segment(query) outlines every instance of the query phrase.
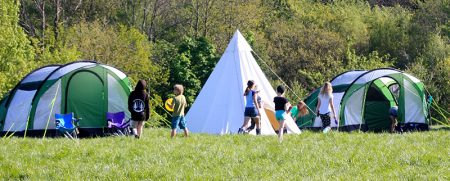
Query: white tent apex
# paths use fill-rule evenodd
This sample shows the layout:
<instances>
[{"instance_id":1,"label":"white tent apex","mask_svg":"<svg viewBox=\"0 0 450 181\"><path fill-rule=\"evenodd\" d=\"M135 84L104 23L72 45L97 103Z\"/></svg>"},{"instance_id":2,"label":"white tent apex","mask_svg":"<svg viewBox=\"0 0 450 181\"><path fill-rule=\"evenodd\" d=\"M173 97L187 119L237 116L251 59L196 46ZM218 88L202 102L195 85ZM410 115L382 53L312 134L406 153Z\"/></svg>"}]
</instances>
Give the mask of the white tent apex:
<instances>
[{"instance_id":1,"label":"white tent apex","mask_svg":"<svg viewBox=\"0 0 450 181\"><path fill-rule=\"evenodd\" d=\"M252 51L252 49L246 40L240 32L241 31L237 30L236 31L233 36L229 43L227 48L226 48L225 52L236 51L240 52L241 51Z\"/></svg>"}]
</instances>

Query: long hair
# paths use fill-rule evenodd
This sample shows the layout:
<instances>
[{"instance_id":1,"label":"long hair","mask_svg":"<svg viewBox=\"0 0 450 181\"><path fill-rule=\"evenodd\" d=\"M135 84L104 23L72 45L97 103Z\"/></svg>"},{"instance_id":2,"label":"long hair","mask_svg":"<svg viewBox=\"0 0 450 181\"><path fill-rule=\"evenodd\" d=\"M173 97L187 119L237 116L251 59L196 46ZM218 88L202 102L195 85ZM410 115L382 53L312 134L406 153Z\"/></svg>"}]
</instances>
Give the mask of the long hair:
<instances>
[{"instance_id":1,"label":"long hair","mask_svg":"<svg viewBox=\"0 0 450 181\"><path fill-rule=\"evenodd\" d=\"M254 84L255 84L253 80L250 80L247 82L247 86L244 92L244 96L247 96L249 91L253 88Z\"/></svg>"},{"instance_id":2,"label":"long hair","mask_svg":"<svg viewBox=\"0 0 450 181\"><path fill-rule=\"evenodd\" d=\"M141 91L146 92L146 89L147 85L146 81L141 79L141 80L138 81L135 88L135 91Z\"/></svg>"},{"instance_id":3,"label":"long hair","mask_svg":"<svg viewBox=\"0 0 450 181\"><path fill-rule=\"evenodd\" d=\"M331 95L333 91L332 86L330 82L326 82L322 88L321 89L320 94L324 95L327 94L328 96L332 96Z\"/></svg>"},{"instance_id":4,"label":"long hair","mask_svg":"<svg viewBox=\"0 0 450 181\"><path fill-rule=\"evenodd\" d=\"M304 116L308 114L309 112L307 106L304 101L299 101L298 105L297 106L298 109L300 114L298 115L303 116ZM301 108L300 105L303 105Z\"/></svg>"}]
</instances>

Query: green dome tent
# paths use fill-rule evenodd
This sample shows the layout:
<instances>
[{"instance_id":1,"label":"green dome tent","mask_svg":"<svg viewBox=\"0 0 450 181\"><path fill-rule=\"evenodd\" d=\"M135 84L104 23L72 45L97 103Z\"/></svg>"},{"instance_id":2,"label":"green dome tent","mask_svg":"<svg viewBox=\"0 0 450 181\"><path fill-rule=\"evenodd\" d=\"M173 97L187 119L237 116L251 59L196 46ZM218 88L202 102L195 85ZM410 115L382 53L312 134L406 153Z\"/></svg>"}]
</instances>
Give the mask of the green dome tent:
<instances>
[{"instance_id":1,"label":"green dome tent","mask_svg":"<svg viewBox=\"0 0 450 181\"><path fill-rule=\"evenodd\" d=\"M48 130L55 130L55 113L62 114L73 112L77 118L82 118L79 124L81 136L86 135L97 135L103 133L103 129L106 125L106 112L114 112L125 111L128 119L130 114L127 108L127 102L128 96L131 90L129 80L124 73L112 67L94 62L90 61L79 61L63 65L51 65L43 67L33 71L23 78L9 94L2 99L0 106L0 128L3 134L8 133L14 133L14 135L42 135L47 129L47 135L51 135L56 132Z\"/></svg>"},{"instance_id":2,"label":"green dome tent","mask_svg":"<svg viewBox=\"0 0 450 181\"><path fill-rule=\"evenodd\" d=\"M428 105L426 101L424 85L420 80L406 73L393 69L385 68L368 71L360 70L355 70L342 73L331 80L333 87L334 104L339 120L338 124L332 120L332 127L337 127L341 130L351 131L356 129L376 131L384 131L389 130L390 123L389 112L390 107L394 106L398 106L398 122L407 129L427 130L429 121L428 117L429 113ZM318 88L304 100L310 109L310 113L296 122L300 127L307 128L321 128L322 125L319 117L316 117L311 110L315 111L317 103L317 98L321 88Z\"/></svg>"}]
</instances>

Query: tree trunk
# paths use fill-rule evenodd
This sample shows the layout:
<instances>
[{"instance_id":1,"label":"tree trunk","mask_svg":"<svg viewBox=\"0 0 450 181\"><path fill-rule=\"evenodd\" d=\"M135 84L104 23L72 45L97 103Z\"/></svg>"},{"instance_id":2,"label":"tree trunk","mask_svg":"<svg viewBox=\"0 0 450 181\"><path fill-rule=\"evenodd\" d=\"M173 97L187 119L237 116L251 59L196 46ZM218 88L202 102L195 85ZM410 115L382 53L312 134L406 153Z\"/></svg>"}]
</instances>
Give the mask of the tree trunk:
<instances>
[{"instance_id":1,"label":"tree trunk","mask_svg":"<svg viewBox=\"0 0 450 181\"><path fill-rule=\"evenodd\" d=\"M46 20L45 11L45 0L38 0L40 1L35 0L34 2L35 2L36 7L40 13L41 15L42 20L41 25L41 43L42 41L41 46L43 48L44 48L44 44L43 41L45 37Z\"/></svg>"},{"instance_id":2,"label":"tree trunk","mask_svg":"<svg viewBox=\"0 0 450 181\"><path fill-rule=\"evenodd\" d=\"M36 30L34 25L30 21L28 13L25 8L24 5L25 4L24 0L21 0L20 5L21 3L20 12L20 20L19 22L20 24L24 29L27 34L33 37L37 36L36 35Z\"/></svg>"},{"instance_id":3,"label":"tree trunk","mask_svg":"<svg viewBox=\"0 0 450 181\"><path fill-rule=\"evenodd\" d=\"M152 13L150 21L150 25L147 32L148 37L150 41L154 42L155 41L154 32L155 34L154 29L154 23L157 13L159 6L158 8L159 4L158 6L159 2L159 0L155 0L155 3L154 4Z\"/></svg>"},{"instance_id":4,"label":"tree trunk","mask_svg":"<svg viewBox=\"0 0 450 181\"><path fill-rule=\"evenodd\" d=\"M201 0L196 0L195 16L194 29L195 33L194 31L194 37L196 38L198 37L199 25L199 18L200 20L199 13L200 15L199 10L200 12L199 1Z\"/></svg>"},{"instance_id":5,"label":"tree trunk","mask_svg":"<svg viewBox=\"0 0 450 181\"><path fill-rule=\"evenodd\" d=\"M148 4L149 0L144 0L143 13L143 18L141 26L141 30L144 31L146 28L146 23L148 15L148 7L149 9Z\"/></svg>"},{"instance_id":6,"label":"tree trunk","mask_svg":"<svg viewBox=\"0 0 450 181\"><path fill-rule=\"evenodd\" d=\"M206 0L205 5L206 3L205 11L205 15L203 21L204 27L203 32L203 36L206 37L207 37L208 31L208 22L210 10L211 10L213 6L215 1L213 0Z\"/></svg>"},{"instance_id":7,"label":"tree trunk","mask_svg":"<svg viewBox=\"0 0 450 181\"><path fill-rule=\"evenodd\" d=\"M58 29L59 29L60 13L62 9L61 6L61 1L59 0L54 0L56 8L55 11L54 25L53 29L54 27L55 40L58 41L59 33Z\"/></svg>"}]
</instances>

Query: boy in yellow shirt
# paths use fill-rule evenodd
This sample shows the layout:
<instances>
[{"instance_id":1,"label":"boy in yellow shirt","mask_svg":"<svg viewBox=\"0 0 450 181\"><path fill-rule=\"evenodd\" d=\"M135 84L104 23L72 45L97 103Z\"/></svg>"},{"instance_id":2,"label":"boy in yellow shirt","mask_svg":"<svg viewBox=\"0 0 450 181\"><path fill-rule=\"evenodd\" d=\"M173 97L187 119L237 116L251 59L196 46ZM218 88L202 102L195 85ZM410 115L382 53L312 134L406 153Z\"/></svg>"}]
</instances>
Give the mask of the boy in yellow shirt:
<instances>
[{"instance_id":1,"label":"boy in yellow shirt","mask_svg":"<svg viewBox=\"0 0 450 181\"><path fill-rule=\"evenodd\" d=\"M184 117L185 115L184 110L187 105L186 99L184 95L183 94L184 89L182 85L178 84L177 83L174 87L173 94L174 92L175 96L173 99L173 102L171 106L172 109L174 110L172 114L171 127L172 131L171 132L171 138L173 138L176 134L177 125L180 129L183 129L185 137L188 137L189 132L186 126L186 121Z\"/></svg>"}]
</instances>

